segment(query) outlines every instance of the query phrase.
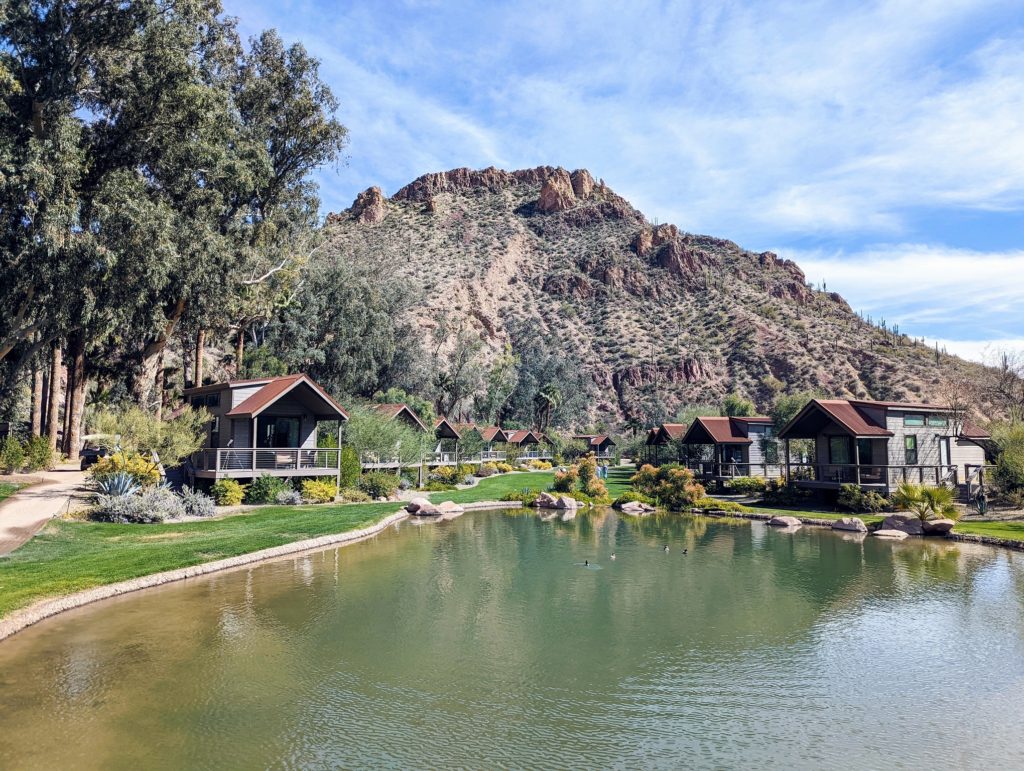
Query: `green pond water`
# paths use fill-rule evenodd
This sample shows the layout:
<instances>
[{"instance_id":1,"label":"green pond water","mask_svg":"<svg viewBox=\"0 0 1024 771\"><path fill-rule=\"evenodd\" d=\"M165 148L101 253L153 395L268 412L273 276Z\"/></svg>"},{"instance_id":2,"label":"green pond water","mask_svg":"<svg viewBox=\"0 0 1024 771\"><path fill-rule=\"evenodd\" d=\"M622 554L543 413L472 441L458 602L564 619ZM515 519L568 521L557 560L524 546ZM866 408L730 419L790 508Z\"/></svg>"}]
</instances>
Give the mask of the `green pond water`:
<instances>
[{"instance_id":1,"label":"green pond water","mask_svg":"<svg viewBox=\"0 0 1024 771\"><path fill-rule=\"evenodd\" d=\"M935 768L999 768L1024 766L1024 554L947 542L856 541L819 528L780 533L758 523L667 517L637 521L602 512L562 524L519 513L478 512L440 525L402 524L366 542L127 596L53 618L0 644L0 769L22 768L650 767Z\"/></svg>"}]
</instances>

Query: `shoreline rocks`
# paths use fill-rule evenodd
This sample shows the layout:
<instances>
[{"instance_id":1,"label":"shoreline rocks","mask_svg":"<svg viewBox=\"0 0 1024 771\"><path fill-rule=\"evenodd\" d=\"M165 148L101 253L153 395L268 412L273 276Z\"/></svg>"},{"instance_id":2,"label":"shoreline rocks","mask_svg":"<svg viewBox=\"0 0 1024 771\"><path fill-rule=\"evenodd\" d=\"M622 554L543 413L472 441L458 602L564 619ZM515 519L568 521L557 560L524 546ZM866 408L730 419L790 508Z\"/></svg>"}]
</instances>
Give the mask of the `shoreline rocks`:
<instances>
[{"instance_id":1,"label":"shoreline rocks","mask_svg":"<svg viewBox=\"0 0 1024 771\"><path fill-rule=\"evenodd\" d=\"M873 532L872 535L876 537L897 540L903 540L909 537L909 534L902 530L890 529L886 529L882 528Z\"/></svg>"},{"instance_id":2,"label":"shoreline rocks","mask_svg":"<svg viewBox=\"0 0 1024 771\"><path fill-rule=\"evenodd\" d=\"M832 529L846 531L861 533L867 533L868 529L865 523L860 518L852 517L844 517L835 521L832 525Z\"/></svg>"},{"instance_id":3,"label":"shoreline rocks","mask_svg":"<svg viewBox=\"0 0 1024 771\"><path fill-rule=\"evenodd\" d=\"M794 528L800 527L803 523L797 517L780 515L781 516L774 516L768 521L768 525L773 527Z\"/></svg>"},{"instance_id":4,"label":"shoreline rocks","mask_svg":"<svg viewBox=\"0 0 1024 771\"><path fill-rule=\"evenodd\" d=\"M887 516L883 521L880 530L896 530L901 531L909 535L924 535L924 529L920 518L915 515L903 513L895 513Z\"/></svg>"}]
</instances>

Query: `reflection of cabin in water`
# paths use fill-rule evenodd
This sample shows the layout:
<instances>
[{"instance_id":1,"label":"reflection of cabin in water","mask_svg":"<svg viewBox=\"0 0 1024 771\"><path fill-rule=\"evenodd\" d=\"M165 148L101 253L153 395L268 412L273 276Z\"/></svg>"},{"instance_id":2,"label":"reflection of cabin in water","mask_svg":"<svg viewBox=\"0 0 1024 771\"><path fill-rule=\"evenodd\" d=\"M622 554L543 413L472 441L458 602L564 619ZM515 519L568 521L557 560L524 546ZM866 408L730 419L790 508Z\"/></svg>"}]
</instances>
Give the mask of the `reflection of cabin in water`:
<instances>
[{"instance_id":1,"label":"reflection of cabin in water","mask_svg":"<svg viewBox=\"0 0 1024 771\"><path fill-rule=\"evenodd\" d=\"M339 440L341 422L348 419L343 408L309 377L299 374L261 379L228 381L184 390L184 399L193 406L205 408L212 415L204 447L192 456L189 470L195 477L209 479L236 478L253 478L265 474L294 477L337 476L340 469L338 448L317 448L318 425L324 421L338 422Z\"/></svg>"}]
</instances>

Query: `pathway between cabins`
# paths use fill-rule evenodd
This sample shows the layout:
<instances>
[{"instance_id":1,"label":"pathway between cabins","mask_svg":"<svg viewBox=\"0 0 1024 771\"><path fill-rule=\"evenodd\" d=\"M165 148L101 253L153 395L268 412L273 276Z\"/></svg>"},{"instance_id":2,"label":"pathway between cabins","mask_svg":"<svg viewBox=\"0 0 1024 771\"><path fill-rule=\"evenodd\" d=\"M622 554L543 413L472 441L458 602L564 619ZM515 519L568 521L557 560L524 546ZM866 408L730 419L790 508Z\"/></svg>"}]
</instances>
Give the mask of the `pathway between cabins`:
<instances>
[{"instance_id":1,"label":"pathway between cabins","mask_svg":"<svg viewBox=\"0 0 1024 771\"><path fill-rule=\"evenodd\" d=\"M51 471L40 472L31 476L47 480L22 490L0 503L0 555L8 554L21 546L45 525L48 520L65 510L71 498L80 493L86 474L74 466L64 466Z\"/></svg>"}]
</instances>

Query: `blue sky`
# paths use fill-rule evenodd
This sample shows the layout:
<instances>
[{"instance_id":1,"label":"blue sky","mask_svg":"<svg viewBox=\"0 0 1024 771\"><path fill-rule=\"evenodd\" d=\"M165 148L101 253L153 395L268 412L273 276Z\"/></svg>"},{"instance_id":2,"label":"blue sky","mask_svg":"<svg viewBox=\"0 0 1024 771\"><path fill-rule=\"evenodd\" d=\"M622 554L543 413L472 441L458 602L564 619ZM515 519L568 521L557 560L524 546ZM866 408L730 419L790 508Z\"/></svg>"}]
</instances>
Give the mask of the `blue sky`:
<instances>
[{"instance_id":1,"label":"blue sky","mask_svg":"<svg viewBox=\"0 0 1024 771\"><path fill-rule=\"evenodd\" d=\"M1019 1L915 0L911 2L666 2L480 3L419 0L372 2L226 0L226 11L239 17L244 34L275 26L288 41L300 41L322 61L322 74L341 101L339 116L352 132L346 163L320 174L324 212L348 207L358 192L374 184L390 194L420 174L462 166L520 168L546 164L588 169L648 215L695 232L727 237L752 250L770 249L799 262L812 282L840 292L856 307L975 359L994 347L1024 348L1024 15Z\"/></svg>"}]
</instances>

